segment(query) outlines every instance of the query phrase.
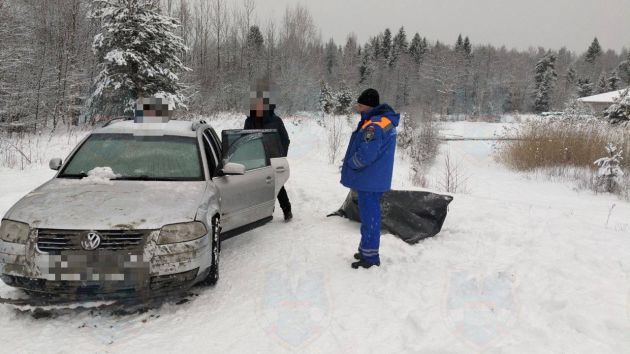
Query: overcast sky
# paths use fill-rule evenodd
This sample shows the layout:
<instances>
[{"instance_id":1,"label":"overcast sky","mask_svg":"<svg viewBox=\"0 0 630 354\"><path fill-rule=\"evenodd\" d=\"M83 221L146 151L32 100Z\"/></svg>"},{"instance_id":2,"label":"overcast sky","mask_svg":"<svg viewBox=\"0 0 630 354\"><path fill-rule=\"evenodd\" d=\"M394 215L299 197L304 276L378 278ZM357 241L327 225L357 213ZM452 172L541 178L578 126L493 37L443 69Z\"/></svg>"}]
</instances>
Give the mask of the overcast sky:
<instances>
[{"instance_id":1,"label":"overcast sky","mask_svg":"<svg viewBox=\"0 0 630 354\"><path fill-rule=\"evenodd\" d=\"M509 48L525 49L540 46L557 49L563 46L578 52L584 51L596 35L603 48L620 51L623 47L630 48L630 0L320 0L310 1L288 0L256 0L256 11L260 23L264 25L269 17L280 19L287 5L301 3L308 7L325 40L333 37L335 41L343 43L348 33L355 32L361 44L371 36L389 27L395 33L402 24L410 37L417 31L431 41L439 40L450 44L454 43L459 33L469 36L473 44L488 43L498 46L505 45ZM240 4L242 0L228 0Z\"/></svg>"}]
</instances>

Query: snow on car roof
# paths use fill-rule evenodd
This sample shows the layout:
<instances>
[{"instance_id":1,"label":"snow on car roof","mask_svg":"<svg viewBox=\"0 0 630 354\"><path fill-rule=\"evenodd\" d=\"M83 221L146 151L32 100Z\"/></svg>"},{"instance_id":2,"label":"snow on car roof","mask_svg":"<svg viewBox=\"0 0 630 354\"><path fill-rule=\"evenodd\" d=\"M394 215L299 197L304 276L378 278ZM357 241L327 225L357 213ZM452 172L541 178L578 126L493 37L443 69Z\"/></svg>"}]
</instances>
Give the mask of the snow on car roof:
<instances>
[{"instance_id":1,"label":"snow on car roof","mask_svg":"<svg viewBox=\"0 0 630 354\"><path fill-rule=\"evenodd\" d=\"M184 121L172 120L166 123L136 123L132 120L127 120L125 121L115 122L105 127L96 130L93 132L98 134L107 133L132 133L135 135L170 135L196 137L196 131L193 130L193 122L189 121Z\"/></svg>"}]
</instances>

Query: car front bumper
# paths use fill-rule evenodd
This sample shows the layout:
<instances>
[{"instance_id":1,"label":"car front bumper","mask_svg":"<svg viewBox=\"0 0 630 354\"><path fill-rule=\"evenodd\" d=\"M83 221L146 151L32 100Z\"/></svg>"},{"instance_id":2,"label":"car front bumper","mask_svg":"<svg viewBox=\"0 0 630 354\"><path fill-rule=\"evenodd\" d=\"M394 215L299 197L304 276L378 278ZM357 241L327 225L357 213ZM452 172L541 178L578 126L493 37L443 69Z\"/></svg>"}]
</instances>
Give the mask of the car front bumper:
<instances>
[{"instance_id":1,"label":"car front bumper","mask_svg":"<svg viewBox=\"0 0 630 354\"><path fill-rule=\"evenodd\" d=\"M33 292L70 297L93 297L104 298L124 296L148 296L183 291L204 278L210 265L210 239L208 235L193 241L164 245L157 245L159 231L151 231L142 246L136 250L127 250L65 251L54 255L41 252L37 247L37 230L32 230L26 244L17 244L0 241L0 277L7 285Z\"/></svg>"}]
</instances>

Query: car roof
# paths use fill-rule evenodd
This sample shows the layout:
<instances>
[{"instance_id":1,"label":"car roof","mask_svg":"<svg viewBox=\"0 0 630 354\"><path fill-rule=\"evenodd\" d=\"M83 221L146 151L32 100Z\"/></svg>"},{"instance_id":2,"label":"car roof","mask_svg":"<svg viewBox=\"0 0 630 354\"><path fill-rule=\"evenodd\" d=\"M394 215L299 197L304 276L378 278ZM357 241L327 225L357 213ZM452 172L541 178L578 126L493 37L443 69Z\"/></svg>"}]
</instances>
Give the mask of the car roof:
<instances>
[{"instance_id":1,"label":"car roof","mask_svg":"<svg viewBox=\"0 0 630 354\"><path fill-rule=\"evenodd\" d=\"M165 123L136 123L132 120L125 120L123 121L114 122L104 127L97 129L92 133L97 134L129 134L155 136L170 135L192 137L196 137L197 135L196 129L199 125L199 122L171 120Z\"/></svg>"}]
</instances>

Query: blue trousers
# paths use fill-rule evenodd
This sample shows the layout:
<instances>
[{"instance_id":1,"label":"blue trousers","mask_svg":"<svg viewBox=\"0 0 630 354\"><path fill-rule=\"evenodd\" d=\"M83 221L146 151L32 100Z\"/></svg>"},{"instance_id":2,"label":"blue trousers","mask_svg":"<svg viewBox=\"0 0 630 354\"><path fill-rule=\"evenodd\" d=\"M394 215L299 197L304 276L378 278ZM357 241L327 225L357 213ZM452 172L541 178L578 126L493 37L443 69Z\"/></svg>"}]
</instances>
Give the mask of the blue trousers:
<instances>
[{"instance_id":1,"label":"blue trousers","mask_svg":"<svg viewBox=\"0 0 630 354\"><path fill-rule=\"evenodd\" d=\"M380 203L383 192L370 192L358 191L358 204L361 223L361 239L359 247L359 252L364 260L370 263L375 264L380 263L379 252L381 224L381 210Z\"/></svg>"}]
</instances>

